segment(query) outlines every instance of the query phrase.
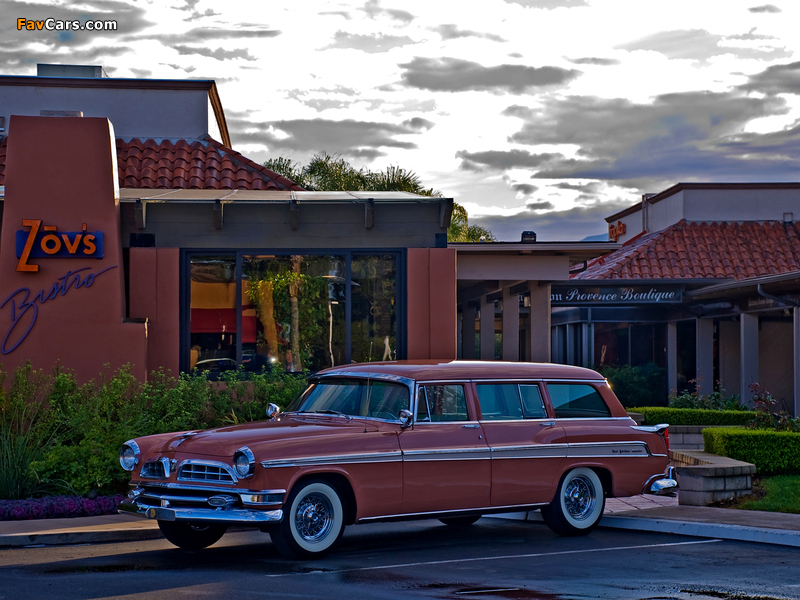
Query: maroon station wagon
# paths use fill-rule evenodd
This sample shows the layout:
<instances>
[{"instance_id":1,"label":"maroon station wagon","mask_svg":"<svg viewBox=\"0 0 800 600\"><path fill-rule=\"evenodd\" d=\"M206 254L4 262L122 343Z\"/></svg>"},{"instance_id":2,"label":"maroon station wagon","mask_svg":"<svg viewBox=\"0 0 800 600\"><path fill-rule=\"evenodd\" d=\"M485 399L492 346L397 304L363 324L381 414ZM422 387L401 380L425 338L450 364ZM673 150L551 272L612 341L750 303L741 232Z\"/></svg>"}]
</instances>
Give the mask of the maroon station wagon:
<instances>
[{"instance_id":1,"label":"maroon station wagon","mask_svg":"<svg viewBox=\"0 0 800 600\"><path fill-rule=\"evenodd\" d=\"M606 497L673 493L678 486L668 465L667 425L636 426L601 375L588 369L564 365L465 361L400 361L350 365L324 370L311 377L307 388L283 413L271 404L265 421L210 430L160 434L128 441L120 450L121 467L132 472L131 490L120 511L156 519L165 537L180 548L197 549L218 542L230 524L252 526L268 533L280 553L293 558L311 558L323 555L335 545L346 525L392 520L436 518L448 525L467 526L486 514L539 509L548 527L562 535L585 535L597 525L603 513Z\"/></svg>"}]
</instances>

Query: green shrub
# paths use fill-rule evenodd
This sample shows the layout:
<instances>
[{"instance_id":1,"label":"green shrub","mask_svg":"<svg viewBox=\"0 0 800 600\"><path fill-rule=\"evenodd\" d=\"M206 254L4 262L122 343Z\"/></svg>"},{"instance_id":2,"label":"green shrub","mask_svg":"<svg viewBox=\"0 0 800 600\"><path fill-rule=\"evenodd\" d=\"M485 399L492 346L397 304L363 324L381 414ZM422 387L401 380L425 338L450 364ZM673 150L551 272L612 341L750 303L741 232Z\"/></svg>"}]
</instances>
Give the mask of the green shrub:
<instances>
[{"instance_id":1,"label":"green shrub","mask_svg":"<svg viewBox=\"0 0 800 600\"><path fill-rule=\"evenodd\" d=\"M672 425L716 425L743 426L748 424L752 419L752 412L729 410L685 409L679 408L656 407L639 407L633 410L645 416L645 424L652 425L660 423L668 423Z\"/></svg>"},{"instance_id":2,"label":"green shrub","mask_svg":"<svg viewBox=\"0 0 800 600\"><path fill-rule=\"evenodd\" d=\"M129 476L118 465L118 449L127 439L158 433L207 428L263 419L267 405L272 402L283 408L305 388L307 376L286 373L278 370L258 373L228 372L220 382L208 381L204 375L182 375L176 378L162 371L152 373L146 383L138 382L127 367L79 386L73 373L56 368L50 376L24 365L14 373L14 382L6 395L0 382L0 498L23 498L50 490L57 491L54 486L60 486L81 494L95 490L104 495L126 489ZM0 380L6 376L0 370Z\"/></svg>"},{"instance_id":3,"label":"green shrub","mask_svg":"<svg viewBox=\"0 0 800 600\"><path fill-rule=\"evenodd\" d=\"M684 408L718 410L734 410L745 411L749 410L748 406L741 404L739 395L726 395L724 390L718 383L713 392L707 395L701 395L697 387L697 381L695 379L690 383L695 383L695 392L685 391L678 395L670 395L668 402L668 406L672 408Z\"/></svg>"},{"instance_id":4,"label":"green shrub","mask_svg":"<svg viewBox=\"0 0 800 600\"><path fill-rule=\"evenodd\" d=\"M624 406L630 408L642 406L666 405L666 372L664 368L657 366L654 362L635 367L627 366L601 366L596 368L609 382L615 394Z\"/></svg>"},{"instance_id":5,"label":"green shrub","mask_svg":"<svg viewBox=\"0 0 800 600\"><path fill-rule=\"evenodd\" d=\"M759 475L771 475L800 473L800 433L780 431L725 428L703 429L705 450L710 453L754 464Z\"/></svg>"}]
</instances>

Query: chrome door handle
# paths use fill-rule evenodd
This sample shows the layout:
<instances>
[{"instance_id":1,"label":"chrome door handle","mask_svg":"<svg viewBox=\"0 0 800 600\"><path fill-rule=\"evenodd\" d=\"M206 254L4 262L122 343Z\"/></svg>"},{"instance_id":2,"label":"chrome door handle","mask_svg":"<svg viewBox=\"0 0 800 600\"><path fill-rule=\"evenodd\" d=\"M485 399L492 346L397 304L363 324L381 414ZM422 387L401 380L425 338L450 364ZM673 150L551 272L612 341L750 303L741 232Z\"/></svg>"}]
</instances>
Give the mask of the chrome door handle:
<instances>
[{"instance_id":1,"label":"chrome door handle","mask_svg":"<svg viewBox=\"0 0 800 600\"><path fill-rule=\"evenodd\" d=\"M475 429L479 428L479 424L475 423L476 424L466 424L462 425L462 428L469 429Z\"/></svg>"},{"instance_id":2,"label":"chrome door handle","mask_svg":"<svg viewBox=\"0 0 800 600\"><path fill-rule=\"evenodd\" d=\"M555 425L555 422L553 421L547 421L543 422L540 422L539 425L543 427L550 427Z\"/></svg>"}]
</instances>

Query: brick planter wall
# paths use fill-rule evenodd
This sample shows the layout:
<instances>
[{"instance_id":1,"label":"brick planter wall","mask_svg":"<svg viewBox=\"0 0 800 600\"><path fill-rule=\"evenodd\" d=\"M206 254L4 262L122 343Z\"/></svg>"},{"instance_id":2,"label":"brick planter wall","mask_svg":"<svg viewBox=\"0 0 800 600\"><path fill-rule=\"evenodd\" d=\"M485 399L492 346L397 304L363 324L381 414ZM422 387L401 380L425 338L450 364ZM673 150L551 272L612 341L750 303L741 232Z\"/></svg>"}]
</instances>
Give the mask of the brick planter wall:
<instances>
[{"instance_id":1,"label":"brick planter wall","mask_svg":"<svg viewBox=\"0 0 800 600\"><path fill-rule=\"evenodd\" d=\"M733 498L751 493L751 480L756 471L756 465L700 451L682 450L684 451L671 450L671 460L676 467L679 486L679 504L684 505L705 506L718 501ZM672 436L670 427L671 442Z\"/></svg>"}]
</instances>

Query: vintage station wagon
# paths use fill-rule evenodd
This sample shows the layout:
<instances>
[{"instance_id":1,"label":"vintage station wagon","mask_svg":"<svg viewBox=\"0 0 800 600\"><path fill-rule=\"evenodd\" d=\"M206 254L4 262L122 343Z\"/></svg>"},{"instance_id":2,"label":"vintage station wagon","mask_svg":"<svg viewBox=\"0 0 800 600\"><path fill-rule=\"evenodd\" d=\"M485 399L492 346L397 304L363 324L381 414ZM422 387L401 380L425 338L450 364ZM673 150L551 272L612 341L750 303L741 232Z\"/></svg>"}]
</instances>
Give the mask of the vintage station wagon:
<instances>
[{"instance_id":1,"label":"vintage station wagon","mask_svg":"<svg viewBox=\"0 0 800 600\"><path fill-rule=\"evenodd\" d=\"M165 537L178 547L198 549L217 542L230 524L254 526L269 533L276 548L286 556L308 558L322 556L336 544L346 525L411 518L436 518L448 525L469 525L485 514L540 509L547 526L562 535L587 534L602 517L606 497L672 493L678 487L668 463L667 425L636 426L601 375L585 368L551 364L457 361L402 361L351 365L323 370L312 377L306 390L282 414L271 404L265 421L211 430L161 434L130 440L121 448L120 463L132 473L131 491L120 510L157 520Z\"/></svg>"}]
</instances>

